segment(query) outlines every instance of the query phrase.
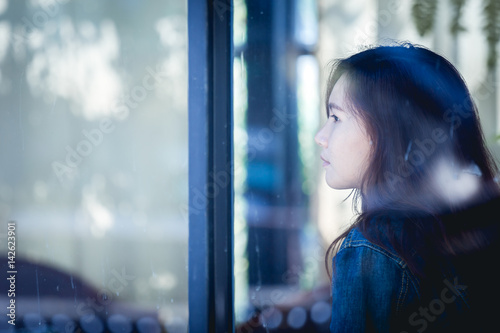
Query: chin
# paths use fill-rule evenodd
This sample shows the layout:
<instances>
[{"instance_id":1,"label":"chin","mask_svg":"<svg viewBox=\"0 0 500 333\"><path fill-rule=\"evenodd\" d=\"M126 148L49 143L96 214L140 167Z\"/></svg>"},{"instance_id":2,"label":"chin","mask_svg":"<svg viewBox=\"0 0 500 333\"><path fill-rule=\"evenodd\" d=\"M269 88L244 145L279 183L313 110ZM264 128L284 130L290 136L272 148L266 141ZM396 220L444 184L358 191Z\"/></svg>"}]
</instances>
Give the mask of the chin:
<instances>
[{"instance_id":1,"label":"chin","mask_svg":"<svg viewBox=\"0 0 500 333\"><path fill-rule=\"evenodd\" d=\"M349 184L336 181L327 180L327 185L331 188L337 190L343 190L352 189L356 187L354 186L350 186Z\"/></svg>"}]
</instances>

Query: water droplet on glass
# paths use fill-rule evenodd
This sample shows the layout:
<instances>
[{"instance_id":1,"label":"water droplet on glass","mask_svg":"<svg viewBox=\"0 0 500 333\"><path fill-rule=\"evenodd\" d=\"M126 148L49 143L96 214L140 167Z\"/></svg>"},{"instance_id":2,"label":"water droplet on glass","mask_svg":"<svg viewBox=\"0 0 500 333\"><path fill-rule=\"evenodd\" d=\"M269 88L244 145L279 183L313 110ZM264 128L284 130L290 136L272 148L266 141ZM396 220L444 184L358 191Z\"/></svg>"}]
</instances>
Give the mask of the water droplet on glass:
<instances>
[{"instance_id":1,"label":"water droplet on glass","mask_svg":"<svg viewBox=\"0 0 500 333\"><path fill-rule=\"evenodd\" d=\"M36 274L36 286L37 292L38 310L39 314L41 313L40 308L40 294L39 289L38 274L38 270L36 266L35 270ZM40 326L41 324L41 317L40 315L39 324Z\"/></svg>"}]
</instances>

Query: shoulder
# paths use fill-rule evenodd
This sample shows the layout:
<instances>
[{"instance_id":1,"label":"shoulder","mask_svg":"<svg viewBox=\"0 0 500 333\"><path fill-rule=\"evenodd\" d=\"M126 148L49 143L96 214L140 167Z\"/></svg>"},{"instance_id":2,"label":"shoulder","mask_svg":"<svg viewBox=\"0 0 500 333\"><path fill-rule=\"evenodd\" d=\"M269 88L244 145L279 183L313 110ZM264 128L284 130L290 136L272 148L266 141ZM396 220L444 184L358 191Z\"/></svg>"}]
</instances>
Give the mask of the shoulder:
<instances>
[{"instance_id":1,"label":"shoulder","mask_svg":"<svg viewBox=\"0 0 500 333\"><path fill-rule=\"evenodd\" d=\"M378 254L386 258L391 261L402 269L408 268L405 262L388 243L381 246L376 244L368 240L357 228L353 228L348 234L343 241L341 245L337 254L341 253L343 251L347 251L355 249L365 249L369 250L368 253Z\"/></svg>"},{"instance_id":2,"label":"shoulder","mask_svg":"<svg viewBox=\"0 0 500 333\"><path fill-rule=\"evenodd\" d=\"M382 246L369 241L357 228L353 228L344 239L337 253L333 259L334 268L335 272L339 272L343 275L348 275L350 280L357 279L362 280L365 285L372 283L380 287L402 289L413 291L418 298L420 285L419 281L410 270L407 264L396 252L389 244Z\"/></svg>"},{"instance_id":3,"label":"shoulder","mask_svg":"<svg viewBox=\"0 0 500 333\"><path fill-rule=\"evenodd\" d=\"M347 235L333 259L332 290L332 319L331 326L332 332L343 331L339 328L348 328L352 331L367 331L388 332L391 320L397 314L398 319L413 301L419 298L419 291L418 282L411 273L406 264L397 254L367 240L359 230L353 228Z\"/></svg>"}]
</instances>

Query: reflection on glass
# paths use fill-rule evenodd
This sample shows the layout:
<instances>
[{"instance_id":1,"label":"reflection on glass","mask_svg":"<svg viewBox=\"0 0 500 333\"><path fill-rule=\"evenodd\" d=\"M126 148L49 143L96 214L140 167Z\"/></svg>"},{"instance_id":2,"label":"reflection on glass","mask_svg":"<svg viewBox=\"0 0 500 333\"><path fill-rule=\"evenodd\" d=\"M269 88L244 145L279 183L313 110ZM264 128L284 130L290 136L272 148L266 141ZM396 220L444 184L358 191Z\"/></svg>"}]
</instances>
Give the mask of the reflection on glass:
<instances>
[{"instance_id":1,"label":"reflection on glass","mask_svg":"<svg viewBox=\"0 0 500 333\"><path fill-rule=\"evenodd\" d=\"M235 301L237 332L248 332L257 330L293 332L327 332L330 317L329 284L323 268L324 248L314 216L314 202L318 173L318 161L313 137L319 122L319 65L312 51L317 41L316 1L260 2L246 1L245 6L239 1L235 7L235 17L246 17L245 43L238 41L236 31L242 31L235 22L234 101L235 185Z\"/></svg>"},{"instance_id":2,"label":"reflection on glass","mask_svg":"<svg viewBox=\"0 0 500 333\"><path fill-rule=\"evenodd\" d=\"M0 96L0 152L4 159L0 174L0 216L3 238L9 221L16 221L16 327L42 331L46 330L99 332L103 331L182 332L187 331L187 99L186 2L143 1L0 1ZM5 309L10 300L5 293L0 296L0 306ZM6 271L7 255L5 247L2 251L2 270ZM0 329L13 329L2 321ZM0 285L6 290L5 279Z\"/></svg>"},{"instance_id":3,"label":"reflection on glass","mask_svg":"<svg viewBox=\"0 0 500 333\"><path fill-rule=\"evenodd\" d=\"M296 20L295 27L295 38L298 43L308 47L312 47L316 45L318 41L318 7L317 0L296 0L295 19Z\"/></svg>"}]
</instances>

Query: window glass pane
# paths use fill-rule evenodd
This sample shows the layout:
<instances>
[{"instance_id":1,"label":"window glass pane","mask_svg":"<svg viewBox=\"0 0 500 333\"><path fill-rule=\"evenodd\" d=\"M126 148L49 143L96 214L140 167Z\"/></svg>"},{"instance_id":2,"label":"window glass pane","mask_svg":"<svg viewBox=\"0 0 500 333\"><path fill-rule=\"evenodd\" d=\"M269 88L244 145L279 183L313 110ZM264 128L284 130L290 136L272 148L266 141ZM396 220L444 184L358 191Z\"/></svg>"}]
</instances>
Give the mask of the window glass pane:
<instances>
[{"instance_id":1,"label":"window glass pane","mask_svg":"<svg viewBox=\"0 0 500 333\"><path fill-rule=\"evenodd\" d=\"M497 159L500 155L497 137L500 127L497 102L500 86L495 85L496 69L490 70L487 65L488 47L486 32L481 28L481 2L468 2L458 15L451 3L445 2L437 8L435 26L428 33L421 35L417 28L417 22L412 14L413 1L373 0L369 1L359 0L346 1L332 0L318 0L320 14L319 25L320 38L316 53L322 70L321 75L322 93L328 75L327 68L332 59L345 58L367 47L382 44L392 44L399 41L408 41L417 45L422 45L442 55L450 61L464 77L478 107L482 129L483 129L488 147ZM330 241L352 221L351 200L338 205L338 209L331 209L332 201L336 205L349 195L349 190L340 191L334 190L327 186L321 177L319 181L318 212L319 225L322 232ZM456 17L466 29L454 36L451 32L450 25ZM320 112L320 124L326 122L325 112Z\"/></svg>"},{"instance_id":2,"label":"window glass pane","mask_svg":"<svg viewBox=\"0 0 500 333\"><path fill-rule=\"evenodd\" d=\"M15 295L0 294L0 305L4 310L15 296L15 323L19 327L61 329L66 332L81 329L90 332L111 331L130 332L187 331L187 244L188 232L187 209L187 34L186 1L162 1L32 0L28 1L0 1L0 96L0 153L3 159L0 176L0 212L2 245L7 238L7 221L15 222ZM2 270L7 271L7 250L2 246ZM9 289L5 279L0 284L3 290ZM2 320L0 329L12 328Z\"/></svg>"},{"instance_id":3,"label":"window glass pane","mask_svg":"<svg viewBox=\"0 0 500 333\"><path fill-rule=\"evenodd\" d=\"M241 44L236 38L238 26L235 22L235 58L234 67L235 213L235 300L237 331L246 332L263 326L267 331L290 330L301 332L328 332L330 314L329 281L323 264L326 242L320 235L317 214L317 186L321 167L313 138L318 125L320 112L320 81L318 60L313 52L317 39L317 1L295 1L279 2L257 1L235 2L235 17L246 15L246 40Z\"/></svg>"},{"instance_id":4,"label":"window glass pane","mask_svg":"<svg viewBox=\"0 0 500 333\"><path fill-rule=\"evenodd\" d=\"M294 24L295 28L295 37L297 42L305 46L313 47L317 44L318 38L318 20L317 5L316 0L296 0L295 16L296 15Z\"/></svg>"}]
</instances>

